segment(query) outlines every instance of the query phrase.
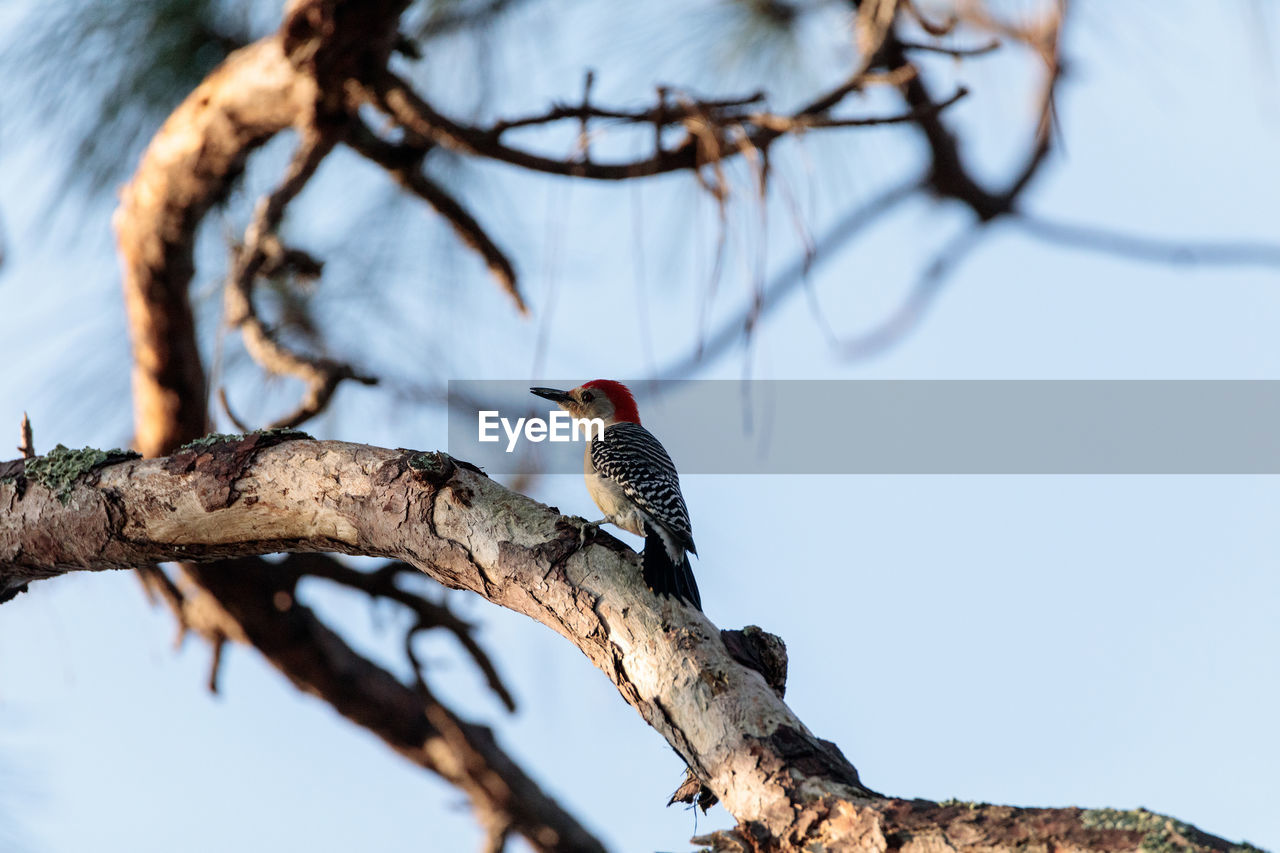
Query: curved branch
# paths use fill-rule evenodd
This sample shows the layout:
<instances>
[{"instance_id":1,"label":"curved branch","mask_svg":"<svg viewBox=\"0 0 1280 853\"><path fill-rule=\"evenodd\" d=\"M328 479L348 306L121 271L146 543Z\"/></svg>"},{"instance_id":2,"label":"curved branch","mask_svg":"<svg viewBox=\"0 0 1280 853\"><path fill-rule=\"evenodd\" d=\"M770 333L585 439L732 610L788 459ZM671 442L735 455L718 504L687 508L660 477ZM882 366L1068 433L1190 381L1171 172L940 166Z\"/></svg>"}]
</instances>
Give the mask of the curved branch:
<instances>
[{"instance_id":1,"label":"curved branch","mask_svg":"<svg viewBox=\"0 0 1280 853\"><path fill-rule=\"evenodd\" d=\"M739 343L748 340L763 318L784 303L786 298L808 280L811 272L830 260L861 231L916 192L923 184L918 180L911 180L890 187L872 199L849 210L816 243L811 250L798 257L777 273L765 286L759 300L721 325L715 332L701 340L693 350L658 371L657 379L684 378L726 352Z\"/></svg>"},{"instance_id":2,"label":"curved branch","mask_svg":"<svg viewBox=\"0 0 1280 853\"><path fill-rule=\"evenodd\" d=\"M427 177L421 167L426 151L386 142L376 135L362 121L354 120L348 138L344 141L358 153L387 170L405 190L413 193L426 202L450 223L456 234L463 242L479 254L502 289L512 298L521 314L528 314L528 308L519 289L516 272L511 262L470 212L441 186Z\"/></svg>"},{"instance_id":3,"label":"curved branch","mask_svg":"<svg viewBox=\"0 0 1280 853\"><path fill-rule=\"evenodd\" d=\"M123 266L123 284L134 356L133 378L135 445L144 455L158 455L207 431L206 390L188 293L192 272L196 228L212 204L225 195L250 153L277 133L294 125L300 115L309 115L317 95L314 81L296 73L277 38L271 37L231 54L171 115L149 145L132 180L125 186L113 221Z\"/></svg>"},{"instance_id":4,"label":"curved branch","mask_svg":"<svg viewBox=\"0 0 1280 853\"><path fill-rule=\"evenodd\" d=\"M1192 266L1199 265L1280 267L1280 244L1257 241L1239 240L1210 241L1157 238L1096 226L1049 220L1026 213L1019 213L1010 221L1030 235L1048 243L1152 263L1160 263L1177 266Z\"/></svg>"},{"instance_id":5,"label":"curved branch","mask_svg":"<svg viewBox=\"0 0 1280 853\"><path fill-rule=\"evenodd\" d=\"M415 572L412 566L398 561L387 564L371 572L366 572L347 566L324 554L312 553L295 553L288 556L278 567L294 573L295 581L307 576L321 578L365 593L372 598L384 598L402 605L416 616L418 629L443 628L451 632L484 676L489 687L509 711L516 711L515 699L501 678L491 659L474 637L474 625L460 618L443 604L430 601L397 585L395 578L400 574Z\"/></svg>"},{"instance_id":6,"label":"curved branch","mask_svg":"<svg viewBox=\"0 0 1280 853\"><path fill-rule=\"evenodd\" d=\"M256 279L273 261L278 267L289 252L280 243L277 233L285 208L300 193L337 141L337 136L309 123L301 128L301 141L279 187L259 201L231 276L223 294L227 324L240 330L247 350L256 362L270 372L294 376L306 384L306 393L293 412L270 424L270 428L296 428L324 410L340 382L350 379L367 385L377 384L376 378L359 374L349 365L326 358L314 357L295 352L282 344L260 318L253 301L253 290Z\"/></svg>"},{"instance_id":7,"label":"curved branch","mask_svg":"<svg viewBox=\"0 0 1280 853\"><path fill-rule=\"evenodd\" d=\"M698 170L701 165L750 148L765 148L782 136L810 128L867 126L920 122L933 118L965 94L963 89L947 100L913 103L906 113L892 116L842 119L830 116L828 111L852 93L873 82L894 83L915 75L911 73L880 75L858 73L791 116L739 109L740 105L753 103L754 97L716 102L688 102L671 107L663 104L639 114L585 107L554 109L544 115L497 124L490 129L466 125L441 114L414 91L409 84L389 72L367 88L364 96L412 135L470 155L479 156L544 173L609 181L633 179L682 170ZM547 157L501 142L502 132L516 126L525 126L575 117L585 120L594 116L653 123L660 143L660 129L670 124L683 124L687 131L684 141L669 150L656 145L653 155L627 162L609 163ZM730 144L723 139L730 130L746 132L741 144ZM910 70L904 61L898 67Z\"/></svg>"},{"instance_id":8,"label":"curved branch","mask_svg":"<svg viewBox=\"0 0 1280 853\"><path fill-rule=\"evenodd\" d=\"M134 354L135 446L146 456L159 456L207 432L207 392L187 291L192 279L195 232L211 205L227 193L252 152L279 131L312 123L318 106L330 115L337 105L322 101L317 79L330 80L366 66L367 57L390 49L400 5L346 0L292 0L281 31L231 55L174 112L150 143L131 182L123 191L114 222L124 269L124 287ZM379 735L409 759L437 772L466 791L481 819L519 831L536 850L600 850L601 846L582 825L539 790L483 728L460 722L436 702L428 710L441 737L422 740L423 700L370 661L353 656L339 636L297 607L286 620L275 608L276 599L255 574L269 564L257 559L238 573L219 570L231 564L196 567L184 564L184 574L213 594L201 595L221 612L217 634L245 637L284 675ZM26 587L0 580L0 603ZM310 646L284 641L294 629L304 630ZM312 406L318 408L333 388L321 386ZM357 670L366 678L354 685L348 677ZM351 704L364 688L363 704ZM9 473L0 464L0 482ZM173 593L172 583L159 591Z\"/></svg>"},{"instance_id":9,"label":"curved branch","mask_svg":"<svg viewBox=\"0 0 1280 853\"><path fill-rule=\"evenodd\" d=\"M195 561L280 551L329 551L404 559L448 587L469 589L553 628L579 647L739 819L775 821L803 803L802 787L815 784L850 801L869 797L848 761L812 736L758 674L739 665L726 651L718 632L701 614L666 599L660 605L642 582L637 556L612 537L601 536L582 549L578 530L551 509L510 491L447 457L341 443L294 440L265 448L251 438L164 458L102 468L78 482L64 509L54 491L32 481L18 500L13 483L0 488L0 554L0 576L7 585L80 568L100 569L171 560ZM788 769L798 756L806 756L806 771L798 781ZM207 571L201 581L216 581L217 571ZM54 528L64 532L41 545Z\"/></svg>"},{"instance_id":10,"label":"curved branch","mask_svg":"<svg viewBox=\"0 0 1280 853\"><path fill-rule=\"evenodd\" d=\"M610 536L594 535L582 546L578 526L556 511L496 484L471 467L443 455L301 439L272 445L257 435L163 458L108 464L50 484L27 478L24 460L0 466L0 592L69 571L111 569L164 560L222 561L201 571L203 584L243 586L236 571L264 574L261 561L228 559L276 551L329 551L404 559L448 587L468 589L547 625L569 640L612 680L619 692L668 742L740 822L736 830L709 839L719 850L819 849L903 853L1058 850L1128 853L1142 849L1229 853L1233 845L1176 821L1140 811L1041 809L881 798L864 787L837 747L810 734L760 673L738 663L706 616L669 598L657 599L644 585L637 555ZM391 708L412 690L347 649L340 638L314 623L293 624L298 608L288 585L256 600L230 595L233 607L271 608L278 632L248 639L275 659L291 659L291 642L338 651L348 660L340 672L299 670L290 674L301 687L333 697L357 685L386 699L378 707ZM429 708L425 722L449 741L452 724ZM360 720L381 734L385 720ZM239 624L267 624L237 613Z\"/></svg>"}]
</instances>

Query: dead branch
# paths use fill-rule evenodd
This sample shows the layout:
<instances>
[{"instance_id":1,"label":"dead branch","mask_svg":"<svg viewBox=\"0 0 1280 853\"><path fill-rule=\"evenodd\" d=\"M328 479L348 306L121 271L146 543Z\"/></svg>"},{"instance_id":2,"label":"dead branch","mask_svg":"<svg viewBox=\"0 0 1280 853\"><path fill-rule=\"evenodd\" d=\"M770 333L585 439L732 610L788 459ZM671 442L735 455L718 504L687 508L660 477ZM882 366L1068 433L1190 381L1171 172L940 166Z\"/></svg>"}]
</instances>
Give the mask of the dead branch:
<instances>
[{"instance_id":1,"label":"dead branch","mask_svg":"<svg viewBox=\"0 0 1280 853\"><path fill-rule=\"evenodd\" d=\"M600 851L604 849L576 820L545 794L502 751L487 728L460 720L426 689L412 690L350 647L297 599L296 584L305 576L325 577L357 585L344 571L360 574L324 554L297 552L280 564L250 557L183 566L188 588L181 591L158 566L148 566L144 575L173 613L181 629L201 635L212 647L209 689L215 692L223 647L228 640L252 646L300 689L324 699L349 720L372 731L405 758L437 774L467 793L481 819L500 819L527 838L536 850ZM424 714L450 729L448 737L439 729L424 724ZM368 588L379 589L382 582L369 575Z\"/></svg>"},{"instance_id":2,"label":"dead branch","mask_svg":"<svg viewBox=\"0 0 1280 853\"><path fill-rule=\"evenodd\" d=\"M930 147L931 161L927 185L937 195L964 203L984 223L1013 212L1024 190L1038 172L1049 153L1054 94L1061 74L1060 45L1065 16L1065 0L1061 0L1052 13L1035 27L1016 27L970 10L966 12L971 23L1031 46L1038 53L1045 65L1041 102L1033 144L1025 162L1004 190L989 190L972 174L961 156L957 139L940 114L928 112L928 107L936 101L923 78L917 74L899 84L899 90L906 103L918 116L916 123ZM898 68L907 62L906 52L914 46L900 39L891 26L872 62L873 67ZM957 21L932 26L911 4L906 4L911 13L926 30L938 36L951 31Z\"/></svg>"},{"instance_id":3,"label":"dead branch","mask_svg":"<svg viewBox=\"0 0 1280 853\"><path fill-rule=\"evenodd\" d=\"M190 565L191 575L202 591L201 597L227 621L243 629L245 639L300 690L323 699L347 719L373 733L408 760L441 776L468 796L478 817L500 815L538 851L604 851L601 844L512 761L487 727L463 720L432 696L405 685L380 666L359 653L298 600L295 587L296 575L258 558L250 557Z\"/></svg>"}]
</instances>

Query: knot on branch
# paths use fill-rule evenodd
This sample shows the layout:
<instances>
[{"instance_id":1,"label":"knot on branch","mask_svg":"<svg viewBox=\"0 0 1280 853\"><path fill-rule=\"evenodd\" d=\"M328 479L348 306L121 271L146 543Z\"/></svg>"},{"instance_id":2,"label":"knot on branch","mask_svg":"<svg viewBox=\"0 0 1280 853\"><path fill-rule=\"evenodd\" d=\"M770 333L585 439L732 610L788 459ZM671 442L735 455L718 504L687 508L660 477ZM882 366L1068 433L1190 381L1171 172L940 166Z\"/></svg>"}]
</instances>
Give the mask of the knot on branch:
<instances>
[{"instance_id":1,"label":"knot on branch","mask_svg":"<svg viewBox=\"0 0 1280 853\"><path fill-rule=\"evenodd\" d=\"M417 453L409 457L406 464L415 479L429 483L436 486L442 485L449 480L457 469L454 460L446 454L436 451Z\"/></svg>"},{"instance_id":2,"label":"knot on branch","mask_svg":"<svg viewBox=\"0 0 1280 853\"><path fill-rule=\"evenodd\" d=\"M780 698L784 698L788 666L788 659L786 645L782 638L765 631L758 626L750 625L740 630L721 630L721 637L729 654L742 665L763 675L768 685Z\"/></svg>"}]
</instances>

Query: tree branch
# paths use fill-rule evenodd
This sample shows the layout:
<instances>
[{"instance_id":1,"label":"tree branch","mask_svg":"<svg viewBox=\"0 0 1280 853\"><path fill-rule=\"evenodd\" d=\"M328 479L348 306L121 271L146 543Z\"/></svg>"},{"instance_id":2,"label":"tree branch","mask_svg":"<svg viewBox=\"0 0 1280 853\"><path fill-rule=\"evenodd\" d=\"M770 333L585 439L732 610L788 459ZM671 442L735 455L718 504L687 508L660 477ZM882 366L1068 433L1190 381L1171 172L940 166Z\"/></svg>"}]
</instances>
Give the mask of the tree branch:
<instances>
[{"instance_id":1,"label":"tree branch","mask_svg":"<svg viewBox=\"0 0 1280 853\"><path fill-rule=\"evenodd\" d=\"M161 456L207 431L207 391L187 293L193 271L192 253L197 228L211 205L227 193L253 151L281 129L313 126L319 113L329 120L343 107L343 79L385 64L403 3L342 0L292 0L281 31L231 55L181 104L153 139L123 196L115 217L134 354L135 446L147 456ZM286 620L277 609L281 599L262 585L267 562L250 559L238 574L231 564L183 568L197 590L194 600L183 600L169 577L157 571L147 577L148 587L171 605L180 604L180 626L199 624L202 636L239 638L254 645L273 666L356 722L371 729L407 757L463 788L486 823L506 825L521 833L536 850L601 850L599 841L539 789L499 747L487 729L460 722L434 699L427 709L437 730L449 735L422 739L423 700L384 670L354 654L336 634L297 607ZM15 596L25 585L0 583L0 602ZM365 674L363 683L348 680L353 670ZM0 464L0 480L9 472Z\"/></svg>"},{"instance_id":2,"label":"tree branch","mask_svg":"<svg viewBox=\"0 0 1280 853\"><path fill-rule=\"evenodd\" d=\"M239 558L274 551L332 551L403 559L447 586L475 591L491 601L536 619L566 637L612 680L621 695L658 731L739 821L738 829L709 838L719 850L846 849L923 853L948 848L960 853L1000 850L1128 853L1158 842L1161 849L1227 853L1233 845L1180 823L1144 812L1010 807L885 799L866 789L837 747L810 734L759 672L740 665L705 616L668 598L657 599L644 585L637 555L611 537L598 533L582 546L578 527L551 508L506 490L469 466L444 455L258 434L160 458L61 470L60 480L38 479L23 459L0 466L0 594L31 581L75 570L100 570L168 560L222 560L201 572L202 584L244 586L236 571L255 573L260 583L273 583L259 561ZM386 734L390 720L362 718L369 708L393 709L418 694L355 654L296 603L288 580L269 597L228 596L232 607L271 609L271 620L235 613L239 625L273 625L269 634L248 637L274 661L301 660L289 677L394 743L431 743L431 726L448 741L452 723L436 707L410 731ZM316 670L315 648L324 649L339 668Z\"/></svg>"},{"instance_id":3,"label":"tree branch","mask_svg":"<svg viewBox=\"0 0 1280 853\"><path fill-rule=\"evenodd\" d=\"M279 566L280 570L294 573L295 582L305 577L321 578L365 593L372 598L381 598L398 603L413 613L417 620L414 631L439 627L451 632L483 674L489 687L509 711L516 711L515 699L499 675L491 659L474 638L474 625L456 616L445 604L430 601L397 585L396 576L417 571L404 562L394 561L371 572L366 572L344 565L328 555L315 553L295 553L288 556Z\"/></svg>"},{"instance_id":4,"label":"tree branch","mask_svg":"<svg viewBox=\"0 0 1280 853\"><path fill-rule=\"evenodd\" d=\"M240 330L247 350L257 363L270 372L294 376L306 384L306 393L294 411L270 424L270 428L296 428L324 410L340 382L350 379L367 385L377 384L376 378L359 374L349 365L329 359L298 353L283 345L260 318L253 301L254 283L269 265L282 266L289 253L281 243L277 232L286 207L300 193L337 141L337 135L323 130L313 122L300 128L301 141L279 187L259 201L224 293L225 314L228 325Z\"/></svg>"},{"instance_id":5,"label":"tree branch","mask_svg":"<svg viewBox=\"0 0 1280 853\"><path fill-rule=\"evenodd\" d=\"M521 314L528 314L528 309L518 287L516 272L511 262L470 212L441 186L427 177L421 167L427 151L385 142L357 118L346 141L351 148L389 172L403 188L425 201L450 223L458 237L481 256L501 288L511 297Z\"/></svg>"},{"instance_id":6,"label":"tree branch","mask_svg":"<svg viewBox=\"0 0 1280 853\"><path fill-rule=\"evenodd\" d=\"M636 554L603 534L581 549L578 530L551 509L507 490L444 455L401 452L344 443L293 440L274 445L256 436L164 458L99 468L77 482L64 507L55 491L39 482L28 481L19 500L16 482L0 487L0 580L6 587L77 568L104 569L171 560L197 561L283 551L332 551L404 559L448 587L470 589L552 627L578 646L739 819L776 821L802 803L803 786L816 784L849 800L868 798L853 768L834 748L811 736L760 676L735 662L706 618L667 599L658 603L643 583ZM217 584L221 571L202 572L201 584ZM801 759L804 772L795 779L792 764Z\"/></svg>"},{"instance_id":7,"label":"tree branch","mask_svg":"<svg viewBox=\"0 0 1280 853\"><path fill-rule=\"evenodd\" d=\"M407 687L379 665L360 654L296 598L297 567L275 565L251 556L191 565L190 570L208 603L243 633L242 641L250 644L301 691L323 699L348 720L370 731L405 758L441 776L468 796L482 822L496 817L526 838L535 850L603 853L603 845L541 788L501 749L489 728L465 721L444 706L429 690Z\"/></svg>"},{"instance_id":8,"label":"tree branch","mask_svg":"<svg viewBox=\"0 0 1280 853\"><path fill-rule=\"evenodd\" d=\"M274 36L231 54L171 115L146 150L131 182L123 190L114 222L123 268L123 283L134 357L133 384L136 447L145 455L158 455L206 432L205 382L187 290L194 271L193 254L196 228L211 205L224 196L252 151L311 111L317 94L313 80L297 74Z\"/></svg>"},{"instance_id":9,"label":"tree branch","mask_svg":"<svg viewBox=\"0 0 1280 853\"><path fill-rule=\"evenodd\" d=\"M846 82L821 95L796 113L784 115L749 109L757 97L701 102L686 98L671 106L661 96L655 108L643 111L608 110L585 104L574 107L556 107L540 115L495 124L489 128L466 125L441 114L402 80L388 71L364 91L364 97L415 137L467 154L488 158L538 172L608 181L633 179L682 170L697 170L706 163L717 163L722 157L753 148L764 149L786 134L810 128L867 126L916 122L936 115L965 95L962 90L948 100L912 103L909 112L893 116L858 118L834 118L828 112L850 94L874 83L897 83L914 75L912 68L904 62L885 75L856 72ZM575 118L583 120L595 117L655 125L655 153L629 162L599 163L581 159L555 159L503 143L500 136L509 129ZM661 129L670 125L686 127L686 136L674 149L661 147Z\"/></svg>"}]
</instances>

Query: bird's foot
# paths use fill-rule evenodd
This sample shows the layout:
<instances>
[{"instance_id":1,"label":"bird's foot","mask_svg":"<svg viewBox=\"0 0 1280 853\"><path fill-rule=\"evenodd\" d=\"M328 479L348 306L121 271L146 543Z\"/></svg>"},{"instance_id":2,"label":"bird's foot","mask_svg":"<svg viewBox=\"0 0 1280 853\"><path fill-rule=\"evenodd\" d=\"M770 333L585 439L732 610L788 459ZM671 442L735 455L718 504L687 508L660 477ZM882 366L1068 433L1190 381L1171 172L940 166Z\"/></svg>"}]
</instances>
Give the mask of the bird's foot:
<instances>
[{"instance_id":1,"label":"bird's foot","mask_svg":"<svg viewBox=\"0 0 1280 853\"><path fill-rule=\"evenodd\" d=\"M590 521L583 519L583 523L579 532L579 549L585 546L586 538L589 530L593 534L598 530L600 525L605 523L609 520L606 517L595 521Z\"/></svg>"}]
</instances>

